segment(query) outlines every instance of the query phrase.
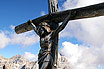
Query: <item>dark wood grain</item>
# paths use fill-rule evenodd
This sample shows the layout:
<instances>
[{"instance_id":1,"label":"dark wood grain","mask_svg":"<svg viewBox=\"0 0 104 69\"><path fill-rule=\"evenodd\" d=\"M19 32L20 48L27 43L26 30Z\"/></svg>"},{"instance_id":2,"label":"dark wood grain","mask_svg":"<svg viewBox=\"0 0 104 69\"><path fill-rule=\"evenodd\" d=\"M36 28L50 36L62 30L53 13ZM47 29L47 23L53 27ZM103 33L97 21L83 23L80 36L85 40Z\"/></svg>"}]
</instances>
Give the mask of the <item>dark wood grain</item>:
<instances>
[{"instance_id":1,"label":"dark wood grain","mask_svg":"<svg viewBox=\"0 0 104 69\"><path fill-rule=\"evenodd\" d=\"M36 25L38 25L40 22L45 21L49 22L52 21L55 23L59 23L63 21L69 13L71 11L70 15L71 13L71 20L81 19L88 18L96 17L100 16L104 16L104 3L99 3L101 4L97 4L85 7L73 9L66 10L64 11L56 12L42 16L31 21ZM32 30L31 25L30 27L30 23L29 25L26 21L26 23L19 25L15 27L15 30L17 34L25 32Z\"/></svg>"}]
</instances>

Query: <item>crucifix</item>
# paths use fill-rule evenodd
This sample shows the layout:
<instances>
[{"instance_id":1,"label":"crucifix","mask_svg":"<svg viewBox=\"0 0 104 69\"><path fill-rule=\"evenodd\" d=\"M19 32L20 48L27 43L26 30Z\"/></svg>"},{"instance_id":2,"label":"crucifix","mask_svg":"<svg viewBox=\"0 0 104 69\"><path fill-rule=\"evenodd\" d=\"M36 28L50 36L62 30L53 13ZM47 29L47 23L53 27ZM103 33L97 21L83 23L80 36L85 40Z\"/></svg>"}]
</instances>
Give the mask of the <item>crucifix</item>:
<instances>
[{"instance_id":1,"label":"crucifix","mask_svg":"<svg viewBox=\"0 0 104 69\"><path fill-rule=\"evenodd\" d=\"M38 55L38 59L39 69L57 69L57 65L58 53L58 48L59 32L60 32L64 29L68 22L68 21L73 20L87 18L95 17L99 16L103 16L104 14L104 3L102 3L98 4L85 7L80 8L72 9L67 10L58 12L58 0L48 0L49 14L42 16L33 20L29 20L25 23L17 26L15 28L15 32L18 34L32 30L34 30L36 33L40 38L40 46L41 48ZM59 23L62 22L62 23L60 26Z\"/></svg>"}]
</instances>

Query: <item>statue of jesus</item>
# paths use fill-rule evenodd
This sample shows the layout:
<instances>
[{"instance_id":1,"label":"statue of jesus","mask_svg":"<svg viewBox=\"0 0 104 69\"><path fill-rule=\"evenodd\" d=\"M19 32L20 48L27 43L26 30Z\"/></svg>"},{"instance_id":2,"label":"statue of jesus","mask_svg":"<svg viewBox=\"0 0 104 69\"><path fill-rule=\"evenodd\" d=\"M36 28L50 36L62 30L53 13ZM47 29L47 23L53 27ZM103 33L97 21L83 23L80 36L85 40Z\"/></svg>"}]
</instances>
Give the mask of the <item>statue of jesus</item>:
<instances>
[{"instance_id":1,"label":"statue of jesus","mask_svg":"<svg viewBox=\"0 0 104 69\"><path fill-rule=\"evenodd\" d=\"M53 26L52 22L46 23L48 22L42 21L44 22L39 23L39 25L34 25L34 22L33 24L31 20L27 21L30 23L31 23L32 28L33 28L37 35L39 35L40 39L40 46L41 48L38 55L38 59L39 69L55 69L56 67L55 68L56 64L55 65L54 60L55 58L53 53L52 52L52 51L56 51L52 48L55 43L55 41L54 41L56 36L57 36L58 33L64 29L68 22L70 17L70 13L66 18L61 25L56 28L52 27ZM54 22L54 26L57 26L56 22L55 24Z\"/></svg>"}]
</instances>

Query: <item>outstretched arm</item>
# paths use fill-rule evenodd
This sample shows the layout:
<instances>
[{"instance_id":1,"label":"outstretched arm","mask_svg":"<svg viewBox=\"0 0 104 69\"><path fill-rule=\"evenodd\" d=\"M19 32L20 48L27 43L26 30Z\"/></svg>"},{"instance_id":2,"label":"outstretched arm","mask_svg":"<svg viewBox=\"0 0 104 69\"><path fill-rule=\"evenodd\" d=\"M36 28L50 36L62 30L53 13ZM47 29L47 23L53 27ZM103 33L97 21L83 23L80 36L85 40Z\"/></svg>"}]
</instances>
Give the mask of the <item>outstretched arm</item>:
<instances>
[{"instance_id":1,"label":"outstretched arm","mask_svg":"<svg viewBox=\"0 0 104 69\"><path fill-rule=\"evenodd\" d=\"M37 28L36 27L32 22L33 21L29 20L28 21L31 25L33 30L38 34L37 32Z\"/></svg>"},{"instance_id":2,"label":"outstretched arm","mask_svg":"<svg viewBox=\"0 0 104 69\"><path fill-rule=\"evenodd\" d=\"M52 38L56 38L55 37L58 33L64 29L70 19L70 13L65 19L61 25L53 32Z\"/></svg>"}]
</instances>

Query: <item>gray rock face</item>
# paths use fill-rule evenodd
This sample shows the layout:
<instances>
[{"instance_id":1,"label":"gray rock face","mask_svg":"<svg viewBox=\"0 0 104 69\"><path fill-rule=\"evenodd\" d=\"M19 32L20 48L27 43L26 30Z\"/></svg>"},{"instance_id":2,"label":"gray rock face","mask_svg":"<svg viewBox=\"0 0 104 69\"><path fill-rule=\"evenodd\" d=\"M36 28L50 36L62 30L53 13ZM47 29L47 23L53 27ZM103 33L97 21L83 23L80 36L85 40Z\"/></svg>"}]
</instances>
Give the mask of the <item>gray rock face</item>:
<instances>
[{"instance_id":1,"label":"gray rock face","mask_svg":"<svg viewBox=\"0 0 104 69\"><path fill-rule=\"evenodd\" d=\"M31 62L23 57L24 56L18 55L14 56L11 58L7 59L5 58L0 55L0 69L3 69L3 67L6 69L38 69L38 63L36 62L32 62L31 60ZM69 61L68 58L67 58L64 56L60 56L58 60L58 69L70 69L68 61Z\"/></svg>"},{"instance_id":2,"label":"gray rock face","mask_svg":"<svg viewBox=\"0 0 104 69\"><path fill-rule=\"evenodd\" d=\"M70 66L69 59L67 57L63 56L59 56L58 61L58 69L70 69L70 67L69 64Z\"/></svg>"}]
</instances>

